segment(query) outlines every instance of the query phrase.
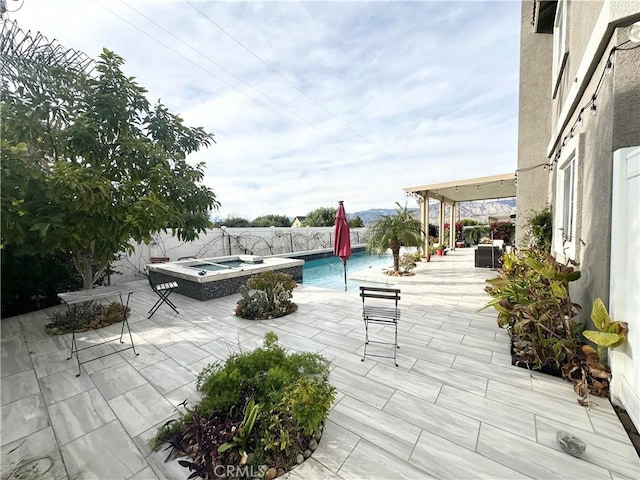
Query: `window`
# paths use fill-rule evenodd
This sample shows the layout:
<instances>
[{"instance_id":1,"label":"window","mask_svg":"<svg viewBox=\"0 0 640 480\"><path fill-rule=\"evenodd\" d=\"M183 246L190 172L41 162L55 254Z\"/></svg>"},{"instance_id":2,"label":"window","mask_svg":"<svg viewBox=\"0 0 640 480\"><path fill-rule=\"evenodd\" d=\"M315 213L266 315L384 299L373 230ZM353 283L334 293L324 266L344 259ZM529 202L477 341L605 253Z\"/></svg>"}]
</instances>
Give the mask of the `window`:
<instances>
[{"instance_id":1,"label":"window","mask_svg":"<svg viewBox=\"0 0 640 480\"><path fill-rule=\"evenodd\" d=\"M562 223L563 239L569 242L573 242L574 226L575 187L575 156L573 156L561 171L563 178L563 189L562 208L563 214Z\"/></svg>"},{"instance_id":2,"label":"window","mask_svg":"<svg viewBox=\"0 0 640 480\"><path fill-rule=\"evenodd\" d=\"M576 136L568 143L558 163L559 167L557 171L555 200L554 211L553 251L560 262L569 259L576 259L577 207L578 179L578 162L579 158L578 149L578 140L580 136Z\"/></svg>"},{"instance_id":3,"label":"window","mask_svg":"<svg viewBox=\"0 0 640 480\"><path fill-rule=\"evenodd\" d=\"M556 97L562 76L567 60L568 55L567 42L567 0L558 0L553 31L553 53L552 76L552 98Z\"/></svg>"}]
</instances>

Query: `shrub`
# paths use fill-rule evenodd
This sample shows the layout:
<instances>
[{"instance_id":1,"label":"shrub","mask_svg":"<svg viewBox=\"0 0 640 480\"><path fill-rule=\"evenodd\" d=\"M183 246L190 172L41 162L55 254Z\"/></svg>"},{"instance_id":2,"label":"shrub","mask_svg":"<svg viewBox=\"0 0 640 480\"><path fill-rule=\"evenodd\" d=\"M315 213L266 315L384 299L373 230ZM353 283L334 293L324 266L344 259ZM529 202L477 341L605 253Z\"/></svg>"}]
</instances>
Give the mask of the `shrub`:
<instances>
[{"instance_id":1,"label":"shrub","mask_svg":"<svg viewBox=\"0 0 640 480\"><path fill-rule=\"evenodd\" d=\"M495 308L498 313L498 325L509 330L512 340L514 357L519 361L538 369L543 367L560 368L577 350L577 335L583 326L573 320L581 306L572 302L569 295L569 282L576 280L580 277L580 273L571 267L560 264L549 254L542 250L533 249L503 254L503 265L498 278L487 280L486 292L494 298L487 305Z\"/></svg>"},{"instance_id":2,"label":"shrub","mask_svg":"<svg viewBox=\"0 0 640 480\"><path fill-rule=\"evenodd\" d=\"M477 225L480 223L478 221L471 219L465 218L463 219L462 219L458 222L463 226L472 226Z\"/></svg>"},{"instance_id":3,"label":"shrub","mask_svg":"<svg viewBox=\"0 0 640 480\"><path fill-rule=\"evenodd\" d=\"M14 248L10 245L6 245L0 250L1 258L1 314L2 318L14 316L60 304L57 293L77 290L82 288L82 279L76 271L70 254L62 253L43 256L16 254Z\"/></svg>"},{"instance_id":4,"label":"shrub","mask_svg":"<svg viewBox=\"0 0 640 480\"><path fill-rule=\"evenodd\" d=\"M124 306L118 302L114 302L106 305L91 303L85 306L81 305L75 305L69 310L54 313L51 323L45 325L47 332L52 335L62 334L71 332L74 324L76 325L75 331L78 332L101 328L115 323L122 322L125 318L125 314L128 318L130 312L130 308Z\"/></svg>"},{"instance_id":5,"label":"shrub","mask_svg":"<svg viewBox=\"0 0 640 480\"><path fill-rule=\"evenodd\" d=\"M508 329L512 343L512 359L515 363L535 369L551 368L559 372L563 378L573 383L581 405L589 406L588 394L607 397L609 393L609 382L611 374L608 368L600 362L598 352L590 346L582 344L580 334L584 325L573 320L581 307L569 298L569 283L580 278L580 273L571 266L560 264L546 250L533 248L504 254L502 267L498 278L487 280L486 292L494 298L483 308L494 307L498 314L498 326ZM626 331L626 325L613 325L602 305L594 305L594 322L597 328L621 335ZM600 341L611 341L613 345L623 340L618 336L598 335L601 331L593 331L593 335Z\"/></svg>"},{"instance_id":6,"label":"shrub","mask_svg":"<svg viewBox=\"0 0 640 480\"><path fill-rule=\"evenodd\" d=\"M463 226L461 237L464 242L470 245L478 244L481 238L487 236L490 232L490 227L487 225L479 225L467 226Z\"/></svg>"},{"instance_id":7,"label":"shrub","mask_svg":"<svg viewBox=\"0 0 640 480\"><path fill-rule=\"evenodd\" d=\"M462 241L462 232L464 224L462 222L458 221L459 222L455 222L455 241ZM446 222L444 226L446 234L447 239L449 236L450 228L450 224Z\"/></svg>"},{"instance_id":8,"label":"shrub","mask_svg":"<svg viewBox=\"0 0 640 480\"><path fill-rule=\"evenodd\" d=\"M294 384L285 388L284 394L279 405L280 410L290 415L297 431L301 431L307 435L312 435L324 421L330 408L334 397L333 392L334 390L332 386L320 377L302 376Z\"/></svg>"},{"instance_id":9,"label":"shrub","mask_svg":"<svg viewBox=\"0 0 640 480\"><path fill-rule=\"evenodd\" d=\"M266 319L284 316L297 310L297 306L292 300L292 291L296 287L296 283L290 275L280 272L268 271L251 278L240 289L241 297L237 304L235 314L240 317L248 319Z\"/></svg>"},{"instance_id":10,"label":"shrub","mask_svg":"<svg viewBox=\"0 0 640 480\"><path fill-rule=\"evenodd\" d=\"M287 353L277 342L277 336L271 332L265 335L264 346L251 352L233 355L225 361L210 365L198 375L196 387L202 394L202 401L179 419L162 427L150 444L155 450L164 442L169 442L172 456L189 456L191 461L181 460L181 464L205 478L217 478L214 474L216 465L264 464L288 469L295 464L296 455L307 449L314 435L323 425L335 396L335 388L328 383L329 363L324 357L313 353Z\"/></svg>"},{"instance_id":11,"label":"shrub","mask_svg":"<svg viewBox=\"0 0 640 480\"><path fill-rule=\"evenodd\" d=\"M416 267L416 255L412 253L406 253L401 255L399 262L399 269L401 273L407 274L412 272ZM420 257L418 253L418 260Z\"/></svg>"},{"instance_id":12,"label":"shrub","mask_svg":"<svg viewBox=\"0 0 640 480\"><path fill-rule=\"evenodd\" d=\"M492 222L490 226L491 230L492 238L496 240L503 240L508 243L511 242L515 233L515 225L508 221L501 221L497 222Z\"/></svg>"},{"instance_id":13,"label":"shrub","mask_svg":"<svg viewBox=\"0 0 640 480\"><path fill-rule=\"evenodd\" d=\"M541 249L531 249L504 254L499 278L487 280L486 292L494 298L484 307L492 306L498 311L498 326L508 329L512 342L512 358L517 363L535 369L552 368L561 374L563 378L573 383L575 392L580 396L578 402L582 405L589 405L588 394L607 397L609 393L610 370L601 363L598 352L588 345L582 344L580 334L584 325L573 320L580 309L579 305L571 301L569 294L569 282L579 279L580 273L569 266L558 263L549 253ZM621 334L626 331L626 325L615 326L603 315L607 312L596 306L594 323L601 328ZM598 340L610 340L615 344L622 340L618 337L597 336Z\"/></svg>"},{"instance_id":14,"label":"shrub","mask_svg":"<svg viewBox=\"0 0 640 480\"><path fill-rule=\"evenodd\" d=\"M539 211L533 211L526 220L525 235L526 241L530 247L543 249L548 252L551 250L553 226L553 221L551 209L548 206Z\"/></svg>"}]
</instances>

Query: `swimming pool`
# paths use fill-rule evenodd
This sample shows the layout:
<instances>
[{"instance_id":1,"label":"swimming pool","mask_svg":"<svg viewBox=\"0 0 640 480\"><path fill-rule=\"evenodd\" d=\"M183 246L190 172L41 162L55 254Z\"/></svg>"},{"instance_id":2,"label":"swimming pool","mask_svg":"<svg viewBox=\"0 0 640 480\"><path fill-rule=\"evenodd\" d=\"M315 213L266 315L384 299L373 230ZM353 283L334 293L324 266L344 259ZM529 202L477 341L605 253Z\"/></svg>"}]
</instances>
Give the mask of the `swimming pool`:
<instances>
[{"instance_id":1,"label":"swimming pool","mask_svg":"<svg viewBox=\"0 0 640 480\"><path fill-rule=\"evenodd\" d=\"M297 281L302 281L303 260L274 257L264 257L249 255L232 256L198 259L189 259L173 262L150 264L145 267L153 284L168 282L177 282L178 286L175 292L202 301L237 293L242 285L246 283L247 279L263 272L273 270L289 274Z\"/></svg>"},{"instance_id":2,"label":"swimming pool","mask_svg":"<svg viewBox=\"0 0 640 480\"><path fill-rule=\"evenodd\" d=\"M303 284L335 290L344 291L344 269L341 259L334 256L311 260L307 260L303 267ZM347 278L351 274L373 268L393 267L393 259L391 255L379 255L369 254L365 252L356 252L347 260ZM347 291L352 292L357 292L360 285L366 285L370 286L381 285L369 282L347 279Z\"/></svg>"}]
</instances>

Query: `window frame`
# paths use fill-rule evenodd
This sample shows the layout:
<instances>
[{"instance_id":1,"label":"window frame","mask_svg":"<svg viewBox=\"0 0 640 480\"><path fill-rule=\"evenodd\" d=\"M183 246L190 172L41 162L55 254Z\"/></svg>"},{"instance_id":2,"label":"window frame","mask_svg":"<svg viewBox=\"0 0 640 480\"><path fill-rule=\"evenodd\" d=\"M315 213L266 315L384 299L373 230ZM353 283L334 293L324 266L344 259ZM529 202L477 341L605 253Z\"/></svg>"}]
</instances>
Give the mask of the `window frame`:
<instances>
[{"instance_id":1,"label":"window frame","mask_svg":"<svg viewBox=\"0 0 640 480\"><path fill-rule=\"evenodd\" d=\"M553 50L552 73L552 90L551 95L552 99L556 98L560 84L561 79L566 66L569 52L568 50L567 19L567 6L568 0L558 0L554 22L553 33Z\"/></svg>"},{"instance_id":2,"label":"window frame","mask_svg":"<svg viewBox=\"0 0 640 480\"><path fill-rule=\"evenodd\" d=\"M565 262L570 259L577 260L576 255L577 251L578 195L579 171L580 154L579 149L579 135L573 138L566 146L559 159L556 177L554 226L553 233L553 250L556 258ZM566 234L566 229L571 230Z\"/></svg>"}]
</instances>

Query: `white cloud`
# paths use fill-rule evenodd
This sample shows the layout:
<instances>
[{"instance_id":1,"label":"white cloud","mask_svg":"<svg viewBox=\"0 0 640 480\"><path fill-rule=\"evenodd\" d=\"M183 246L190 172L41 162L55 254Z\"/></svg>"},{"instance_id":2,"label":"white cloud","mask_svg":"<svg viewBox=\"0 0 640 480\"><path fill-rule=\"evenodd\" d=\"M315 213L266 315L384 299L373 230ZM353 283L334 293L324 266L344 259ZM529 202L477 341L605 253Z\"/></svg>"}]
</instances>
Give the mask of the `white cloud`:
<instances>
[{"instance_id":1,"label":"white cloud","mask_svg":"<svg viewBox=\"0 0 640 480\"><path fill-rule=\"evenodd\" d=\"M515 169L516 155L520 2L294 2L192 2L209 20L184 1L126 1L28 0L20 11L10 14L24 30L40 31L47 37L95 57L106 46L126 59L125 73L136 77L153 103L159 98L190 125L201 126L215 134L217 144L193 156L194 161L207 161L206 181L222 203L221 216L232 214L250 218L265 214L303 215L316 208L336 205L342 199L350 212L371 208L393 208L396 202L405 203L402 187L506 172Z\"/></svg>"}]
</instances>

